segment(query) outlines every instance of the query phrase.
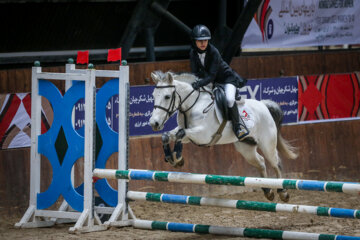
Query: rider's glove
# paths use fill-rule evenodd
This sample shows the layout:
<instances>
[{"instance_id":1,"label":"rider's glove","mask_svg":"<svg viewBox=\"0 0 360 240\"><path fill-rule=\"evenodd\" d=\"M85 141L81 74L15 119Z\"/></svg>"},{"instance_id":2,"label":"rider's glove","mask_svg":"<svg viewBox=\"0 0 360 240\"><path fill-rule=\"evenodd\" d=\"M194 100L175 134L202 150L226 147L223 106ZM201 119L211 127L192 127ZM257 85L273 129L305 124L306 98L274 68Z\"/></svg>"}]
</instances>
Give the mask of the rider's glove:
<instances>
[{"instance_id":1,"label":"rider's glove","mask_svg":"<svg viewBox=\"0 0 360 240\"><path fill-rule=\"evenodd\" d=\"M200 85L198 81L197 81L195 82L194 82L191 84L194 89L194 90L198 90L200 87Z\"/></svg>"}]
</instances>

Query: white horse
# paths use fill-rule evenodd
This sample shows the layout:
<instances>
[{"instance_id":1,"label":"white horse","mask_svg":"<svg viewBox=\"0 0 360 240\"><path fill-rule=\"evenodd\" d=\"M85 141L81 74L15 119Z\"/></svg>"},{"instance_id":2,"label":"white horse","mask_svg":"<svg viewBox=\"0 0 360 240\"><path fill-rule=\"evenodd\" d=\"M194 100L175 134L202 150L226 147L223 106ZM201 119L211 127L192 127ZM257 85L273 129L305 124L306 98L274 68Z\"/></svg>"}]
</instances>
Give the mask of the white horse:
<instances>
[{"instance_id":1,"label":"white horse","mask_svg":"<svg viewBox=\"0 0 360 240\"><path fill-rule=\"evenodd\" d=\"M282 178L281 167L281 160L278 153L279 152L285 157L291 159L297 158L294 148L284 139L280 136L280 129L283 113L279 105L272 101L268 100L259 101L251 99L247 99L237 102L240 114L250 131L250 136L253 141L244 142L240 142L235 135L232 129L231 121L227 121L220 136L217 140L215 135L219 136L218 130L221 124L221 118L217 112L214 102L214 99L210 88L201 88L200 91L195 91L190 84L192 82L198 79L192 74L184 74L178 75L168 72L163 74L160 70L150 74L156 85L153 93L154 101L154 107L150 121L150 125L154 131L162 130L166 121L177 111L178 113L177 120L178 126L169 132L163 134L162 139L164 146L166 161L169 161L175 167L183 164L183 160L181 156L182 144L190 141L195 144L200 146L218 144L224 144L233 143L237 151L252 165L258 169L262 177L267 177L266 167L264 157L266 158L275 171L278 178ZM285 189L278 189L277 191L281 200L285 201L289 201L289 195ZM270 189L263 189L265 195L271 202L274 198L274 192ZM171 152L169 145L170 141L175 141L174 152ZM257 151L258 146L261 150L264 156L263 158Z\"/></svg>"}]
</instances>

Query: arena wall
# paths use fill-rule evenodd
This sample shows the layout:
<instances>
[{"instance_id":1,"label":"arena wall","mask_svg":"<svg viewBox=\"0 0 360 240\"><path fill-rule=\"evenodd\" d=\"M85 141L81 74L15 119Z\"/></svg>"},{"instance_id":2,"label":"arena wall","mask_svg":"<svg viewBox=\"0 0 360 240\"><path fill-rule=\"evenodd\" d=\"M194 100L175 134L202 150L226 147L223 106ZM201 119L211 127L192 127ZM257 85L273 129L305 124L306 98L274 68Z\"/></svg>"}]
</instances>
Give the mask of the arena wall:
<instances>
[{"instance_id":1,"label":"arena wall","mask_svg":"<svg viewBox=\"0 0 360 240\"><path fill-rule=\"evenodd\" d=\"M295 160L283 160L284 177L291 178L350 181L359 182L360 178L358 172L360 168L360 149L357 141L360 137L360 120L283 126L282 133L284 138L294 141L291 143L299 149L299 158ZM262 78L313 74L340 73L359 71L360 67L360 55L358 51L350 52L300 54L277 56L240 57L233 60L231 66L245 78ZM185 165L178 171L199 173L252 176L259 176L255 169L240 157L231 145L226 145L201 148L187 143L184 148ZM0 150L0 207L24 207L28 205L29 188L30 148ZM163 151L159 135L144 137L135 137L130 139L130 168L162 170L173 170L163 160ZM130 79L131 85L141 85L150 84L150 72L154 70L172 71L179 72L189 71L189 61L176 61L130 64ZM28 69L16 69L0 70L0 93L31 92L31 68ZM130 183L130 189L134 190L170 192L182 194L212 194L217 189L207 186L191 186L171 184L151 183L139 181ZM42 162L42 191L50 185L52 170L45 158ZM64 67L45 67L44 71L64 72ZM116 168L116 155L108 163L108 168ZM117 69L116 65L97 66L98 69ZM81 172L82 165L80 160L75 169L76 172ZM76 179L76 185L81 183L81 177ZM273 171L269 170L270 176L274 176ZM103 81L99 81L98 86L102 85ZM116 185L115 181L111 184Z\"/></svg>"}]
</instances>

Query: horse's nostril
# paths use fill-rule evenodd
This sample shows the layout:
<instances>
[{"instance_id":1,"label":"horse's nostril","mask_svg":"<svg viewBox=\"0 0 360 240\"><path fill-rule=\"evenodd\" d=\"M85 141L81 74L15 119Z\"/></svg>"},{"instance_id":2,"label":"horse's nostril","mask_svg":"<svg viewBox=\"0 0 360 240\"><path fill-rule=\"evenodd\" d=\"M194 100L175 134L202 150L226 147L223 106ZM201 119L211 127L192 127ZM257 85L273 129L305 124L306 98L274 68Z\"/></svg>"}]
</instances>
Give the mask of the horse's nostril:
<instances>
[{"instance_id":1,"label":"horse's nostril","mask_svg":"<svg viewBox=\"0 0 360 240\"><path fill-rule=\"evenodd\" d=\"M155 126L158 127L159 127L159 123L157 122L155 122Z\"/></svg>"}]
</instances>

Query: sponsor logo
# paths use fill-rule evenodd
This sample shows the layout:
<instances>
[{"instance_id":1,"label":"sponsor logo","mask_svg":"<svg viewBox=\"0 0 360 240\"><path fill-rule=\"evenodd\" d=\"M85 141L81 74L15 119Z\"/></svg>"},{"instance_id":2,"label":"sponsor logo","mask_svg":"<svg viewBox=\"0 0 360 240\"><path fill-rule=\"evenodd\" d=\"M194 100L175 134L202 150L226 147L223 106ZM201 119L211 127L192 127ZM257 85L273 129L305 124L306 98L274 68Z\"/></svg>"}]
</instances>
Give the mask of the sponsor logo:
<instances>
[{"instance_id":1,"label":"sponsor logo","mask_svg":"<svg viewBox=\"0 0 360 240\"><path fill-rule=\"evenodd\" d=\"M272 19L270 19L270 16L272 12L272 9L270 5L269 7L270 1L271 0L263 0L255 14L254 18L261 32L262 37L262 41L265 42L270 39L272 38L274 31L274 24Z\"/></svg>"}]
</instances>

